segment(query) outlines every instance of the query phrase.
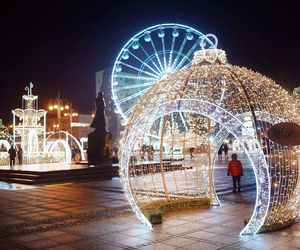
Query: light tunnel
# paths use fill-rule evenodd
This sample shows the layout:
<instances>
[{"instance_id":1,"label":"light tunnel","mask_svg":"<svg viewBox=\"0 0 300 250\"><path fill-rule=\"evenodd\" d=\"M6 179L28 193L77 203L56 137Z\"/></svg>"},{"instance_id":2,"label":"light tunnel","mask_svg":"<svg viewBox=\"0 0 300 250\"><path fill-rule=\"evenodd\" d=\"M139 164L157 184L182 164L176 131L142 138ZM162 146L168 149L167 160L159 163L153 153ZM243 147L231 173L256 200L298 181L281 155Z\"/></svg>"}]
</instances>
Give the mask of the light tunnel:
<instances>
[{"instance_id":1,"label":"light tunnel","mask_svg":"<svg viewBox=\"0 0 300 250\"><path fill-rule=\"evenodd\" d=\"M151 228L153 221L151 215L153 211L173 209L182 209L200 206L207 203L218 205L219 201L214 189L213 176L213 170L216 152L223 141L230 134L237 140L246 154L253 169L256 181L256 200L252 216L245 228L241 231L241 235L252 234L274 230L288 226L297 218L299 206L299 153L297 147L281 145L270 140L267 136L267 130L275 124L286 121L300 124L298 111L295 104L285 90L271 80L259 74L246 69L228 64L223 51L215 50L203 51L197 54L192 67L173 74L155 84L137 103L129 120L121 143L120 160L120 173L125 193L137 216L145 224ZM204 147L197 146L193 165L186 159L187 151L196 141L204 141ZM156 148L152 151L157 152L157 159L152 155L149 162L145 162L144 155L146 144L154 144L155 140ZM187 131L201 126L201 121L205 121L204 132L190 138ZM173 155L181 144L180 152L184 155L184 159L174 159ZM250 140L255 147L251 150L245 146ZM209 61L206 57L208 52L211 56ZM171 160L165 156L171 154Z\"/></svg>"},{"instance_id":2,"label":"light tunnel","mask_svg":"<svg viewBox=\"0 0 300 250\"><path fill-rule=\"evenodd\" d=\"M231 115L225 110L210 103L200 100L188 100L182 99L163 104L157 107L142 118L135 125L128 136L128 141L132 143L125 143L122 153L122 163L121 167L124 187L127 187L127 193L131 195L130 199L139 217L145 224L150 225L150 222L143 215L134 197L136 196L133 192L128 166L130 166L130 157L132 154L132 149L134 145L139 139L145 130L158 119L174 112L195 113L210 119L216 121L223 126L222 132L218 133L211 143L211 154L215 155L218 149L218 145L224 140L224 135L232 134L236 139L240 141L240 145L244 146L244 141L248 141L250 139L257 141L249 132L241 138L239 134L240 129L244 126L242 122ZM243 231L242 234L247 234L256 233L262 225L268 210L269 202L269 195L270 179L265 158L259 144L257 142L257 150L255 160L249 153L248 149L244 148L253 168L256 179L257 187L257 199L253 214L250 221ZM219 202L213 187L212 194L212 202L218 204ZM227 115L227 119L220 122L217 118L221 115ZM214 113L210 113L208 112L214 108ZM165 185L169 185L166 182Z\"/></svg>"}]
</instances>

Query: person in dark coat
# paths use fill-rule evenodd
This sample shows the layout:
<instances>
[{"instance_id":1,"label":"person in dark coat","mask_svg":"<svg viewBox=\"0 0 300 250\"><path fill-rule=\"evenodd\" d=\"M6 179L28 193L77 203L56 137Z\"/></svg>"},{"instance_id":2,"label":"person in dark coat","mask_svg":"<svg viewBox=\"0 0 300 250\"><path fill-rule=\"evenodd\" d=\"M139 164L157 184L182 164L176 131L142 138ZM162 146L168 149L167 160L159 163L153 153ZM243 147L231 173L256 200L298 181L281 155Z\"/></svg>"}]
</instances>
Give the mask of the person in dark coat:
<instances>
[{"instance_id":1,"label":"person in dark coat","mask_svg":"<svg viewBox=\"0 0 300 250\"><path fill-rule=\"evenodd\" d=\"M232 157L232 160L229 162L228 167L228 176L230 175L232 176L233 186L233 190L234 194L236 191L237 185L238 187L238 192L241 192L241 183L240 185L241 176L243 176L243 168L241 163L238 159L237 161L237 154L233 153L231 157Z\"/></svg>"},{"instance_id":2,"label":"person in dark coat","mask_svg":"<svg viewBox=\"0 0 300 250\"><path fill-rule=\"evenodd\" d=\"M18 158L18 162L20 166L21 165L23 164L22 159L23 161L23 150L20 145L18 148L17 154Z\"/></svg>"},{"instance_id":3,"label":"person in dark coat","mask_svg":"<svg viewBox=\"0 0 300 250\"><path fill-rule=\"evenodd\" d=\"M225 161L228 161L228 154L229 148L226 142L223 147L223 149L225 156Z\"/></svg>"},{"instance_id":4,"label":"person in dark coat","mask_svg":"<svg viewBox=\"0 0 300 250\"><path fill-rule=\"evenodd\" d=\"M146 145L142 145L141 154L141 160L144 161L145 161L145 153L147 149Z\"/></svg>"},{"instance_id":5,"label":"person in dark coat","mask_svg":"<svg viewBox=\"0 0 300 250\"><path fill-rule=\"evenodd\" d=\"M14 166L15 165L16 151L13 145L11 145L11 147L8 152L10 157L10 166Z\"/></svg>"},{"instance_id":6,"label":"person in dark coat","mask_svg":"<svg viewBox=\"0 0 300 250\"><path fill-rule=\"evenodd\" d=\"M218 160L221 161L222 161L223 145L224 144L222 144L219 149L218 152Z\"/></svg>"}]
</instances>

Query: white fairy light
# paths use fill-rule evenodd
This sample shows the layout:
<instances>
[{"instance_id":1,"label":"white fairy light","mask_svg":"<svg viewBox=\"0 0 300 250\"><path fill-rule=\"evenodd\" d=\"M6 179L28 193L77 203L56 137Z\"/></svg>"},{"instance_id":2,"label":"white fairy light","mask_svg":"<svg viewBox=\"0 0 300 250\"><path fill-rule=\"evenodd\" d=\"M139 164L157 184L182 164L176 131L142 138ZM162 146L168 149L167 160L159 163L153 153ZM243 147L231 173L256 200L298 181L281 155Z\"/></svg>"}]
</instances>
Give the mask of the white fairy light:
<instances>
[{"instance_id":1,"label":"white fairy light","mask_svg":"<svg viewBox=\"0 0 300 250\"><path fill-rule=\"evenodd\" d=\"M274 230L291 224L296 218L299 205L299 173L298 152L296 147L289 147L277 144L266 137L267 131L274 124L285 121L300 124L299 112L295 103L285 90L269 78L242 67L234 66L227 63L226 54L215 47L201 50L195 53L192 67L170 75L156 84L142 97L138 101L127 123L123 138L119 157L120 161L120 174L125 192L139 219L150 228L151 224L145 213L145 209L158 202L163 205L165 201L171 202L204 197L208 187L211 195L211 203L219 203L212 184L209 189L207 180L212 170L200 167L206 164L205 160L199 162L188 159L190 153L186 152L186 145L192 141L188 135L197 124L192 124L198 119L188 118L190 113L200 116L200 122L206 119L212 124L208 131L212 134L203 140L199 138L203 131L198 131L194 141L201 141L212 160L212 168L216 153L220 145L231 133L246 152L254 171L257 189L256 201L253 213L248 223L241 233L242 235ZM165 130L159 132L158 139L153 143L158 149L157 162L151 160L147 163L144 159L149 150L136 150L148 145L149 135L158 128L159 118L165 125ZM182 164L181 170L172 159L170 167L163 161L168 147L174 149L181 143L184 159L178 165ZM185 113L187 126L182 126L179 132L172 128L172 115ZM253 150L245 146L249 142L253 145ZM136 162L131 161L134 154L138 155ZM199 180L206 181L204 187L199 184ZM201 156L200 150L195 156ZM194 147L200 149L200 144ZM173 123L179 122L174 118Z\"/></svg>"},{"instance_id":2,"label":"white fairy light","mask_svg":"<svg viewBox=\"0 0 300 250\"><path fill-rule=\"evenodd\" d=\"M56 132L60 134L65 134L65 140L54 138L55 132L46 138L46 113L48 112L43 109L38 109L38 96L32 94L33 84L31 83L24 89L27 90L27 95L22 96L23 101L22 109L16 109L12 111L13 115L13 137L11 141L22 146L23 152L23 164L51 163L58 162L64 162L71 163L71 150L67 140L74 140L81 152L81 159L85 159L84 153L81 145L74 136L64 131ZM0 165L7 165L9 164L7 152L0 152ZM70 107L66 106L67 110Z\"/></svg>"}]
</instances>

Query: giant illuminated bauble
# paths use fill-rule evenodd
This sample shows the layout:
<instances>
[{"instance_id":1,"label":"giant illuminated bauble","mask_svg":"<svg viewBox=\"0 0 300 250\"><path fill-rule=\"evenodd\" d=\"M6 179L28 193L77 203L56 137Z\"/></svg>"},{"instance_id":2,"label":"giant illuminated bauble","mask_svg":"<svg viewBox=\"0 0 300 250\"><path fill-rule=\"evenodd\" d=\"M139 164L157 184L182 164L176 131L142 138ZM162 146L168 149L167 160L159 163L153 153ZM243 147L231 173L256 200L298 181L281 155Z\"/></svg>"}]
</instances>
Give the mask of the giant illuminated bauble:
<instances>
[{"instance_id":1,"label":"giant illuminated bauble","mask_svg":"<svg viewBox=\"0 0 300 250\"><path fill-rule=\"evenodd\" d=\"M184 25L173 23L166 23L153 26L145 29L133 36L124 46L119 53L116 59L113 67L111 79L112 99L114 100L116 108L116 113L120 114L123 119L127 121L128 117L132 111L134 105L141 96L146 93L151 86L159 80L168 76L168 75L190 66L191 64L194 52L200 49L200 42L203 37L202 33L191 27ZM212 44L210 40L206 39L208 44Z\"/></svg>"},{"instance_id":2,"label":"giant illuminated bauble","mask_svg":"<svg viewBox=\"0 0 300 250\"><path fill-rule=\"evenodd\" d=\"M181 204L173 207L179 207L196 199L209 198L211 203L219 203L213 185L206 188L202 185L209 176L213 176L213 169L218 149L228 135L233 135L245 152L251 163L256 178L256 201L253 213L248 223L242 231L242 235L274 230L291 224L297 218L299 203L299 154L297 147L281 145L272 141L266 136L269 128L280 122L291 122L300 124L299 113L295 103L286 91L269 78L245 68L228 64L223 50L209 48L200 50L196 54L191 67L169 75L150 88L137 102L127 123L126 129L121 143L122 147L120 151L120 174L126 194L139 219L148 226L152 226L147 213L158 204L166 204L163 209L179 202ZM142 145L149 145L147 134L159 118L166 117L170 114L180 112L186 115L195 114L208 120L210 134L207 144L209 148L205 151L209 160L190 164L188 145L191 141L188 131L169 129L165 126L166 130L161 133L161 137L157 139L158 144L156 160L148 163L140 159L140 149ZM166 148L170 147L174 151L174 145L180 141L181 149L184 158L180 163L167 165L165 160ZM206 168L204 162L210 164L211 168ZM172 141L172 148L168 144L168 140Z\"/></svg>"}]
</instances>

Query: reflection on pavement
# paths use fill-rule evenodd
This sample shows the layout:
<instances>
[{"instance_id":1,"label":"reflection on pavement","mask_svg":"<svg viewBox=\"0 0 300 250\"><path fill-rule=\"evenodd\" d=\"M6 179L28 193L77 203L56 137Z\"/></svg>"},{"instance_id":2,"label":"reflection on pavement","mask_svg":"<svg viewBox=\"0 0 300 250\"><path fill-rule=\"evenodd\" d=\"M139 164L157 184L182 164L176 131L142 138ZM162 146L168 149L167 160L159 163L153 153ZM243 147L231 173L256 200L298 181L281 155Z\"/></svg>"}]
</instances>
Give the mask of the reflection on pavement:
<instances>
[{"instance_id":1,"label":"reflection on pavement","mask_svg":"<svg viewBox=\"0 0 300 250\"><path fill-rule=\"evenodd\" d=\"M0 166L0 170L11 170L30 171L42 172L55 171L63 170L80 169L89 168L89 165L85 164L78 164L60 163L43 163L39 164L34 164L18 165L10 167L11 166Z\"/></svg>"},{"instance_id":2,"label":"reflection on pavement","mask_svg":"<svg viewBox=\"0 0 300 250\"><path fill-rule=\"evenodd\" d=\"M5 190L17 190L28 189L37 188L37 186L26 185L13 183L1 182L0 183L0 189Z\"/></svg>"}]
</instances>

